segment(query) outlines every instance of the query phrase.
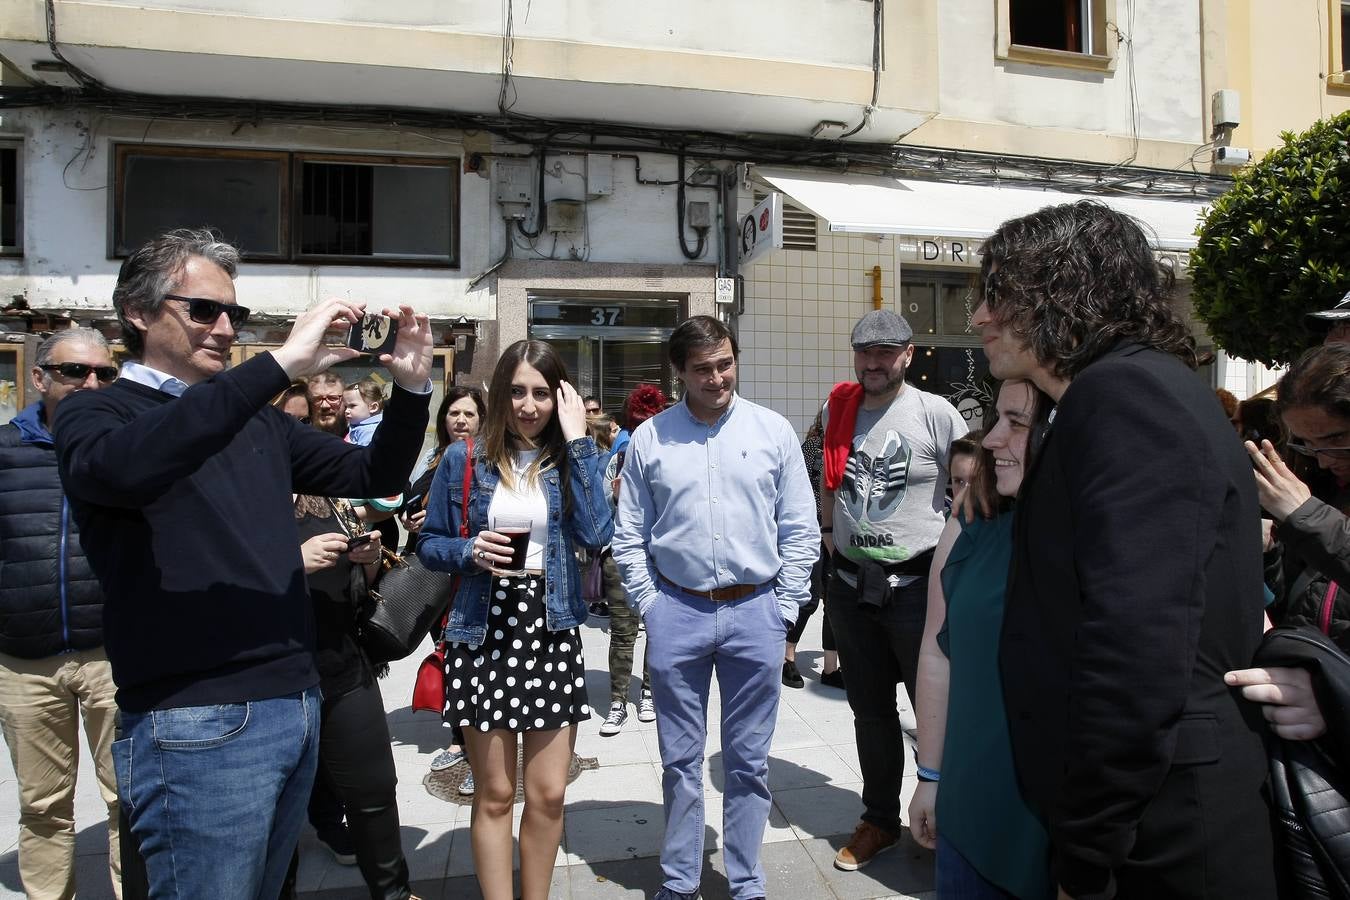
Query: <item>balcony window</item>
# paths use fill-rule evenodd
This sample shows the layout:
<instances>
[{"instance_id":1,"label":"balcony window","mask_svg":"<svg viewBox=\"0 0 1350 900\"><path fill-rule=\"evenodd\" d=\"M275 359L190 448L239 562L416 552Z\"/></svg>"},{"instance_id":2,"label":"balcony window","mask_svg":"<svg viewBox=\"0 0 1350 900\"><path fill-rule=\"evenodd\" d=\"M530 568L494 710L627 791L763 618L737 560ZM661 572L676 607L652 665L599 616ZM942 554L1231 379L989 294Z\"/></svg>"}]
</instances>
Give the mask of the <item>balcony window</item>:
<instances>
[{"instance_id":1,"label":"balcony window","mask_svg":"<svg viewBox=\"0 0 1350 900\"><path fill-rule=\"evenodd\" d=\"M1114 68L1116 42L1110 39L1108 24L1115 20L1115 0L997 0L997 55L1000 59L1038 64L1107 70Z\"/></svg>"},{"instance_id":2,"label":"balcony window","mask_svg":"<svg viewBox=\"0 0 1350 900\"><path fill-rule=\"evenodd\" d=\"M458 233L457 160L303 154L286 152L124 145L117 148L113 254L122 257L164 230L181 227L211 226L236 245L247 260L349 264L395 263L452 266L457 263Z\"/></svg>"}]
</instances>

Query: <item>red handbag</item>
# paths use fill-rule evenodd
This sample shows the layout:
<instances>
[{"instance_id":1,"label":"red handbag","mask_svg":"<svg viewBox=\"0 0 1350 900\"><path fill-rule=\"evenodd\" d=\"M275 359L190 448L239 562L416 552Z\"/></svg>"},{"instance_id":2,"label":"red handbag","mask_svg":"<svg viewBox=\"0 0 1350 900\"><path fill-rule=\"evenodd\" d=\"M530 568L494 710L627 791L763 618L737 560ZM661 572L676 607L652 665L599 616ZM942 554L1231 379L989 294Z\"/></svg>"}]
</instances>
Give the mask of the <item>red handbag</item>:
<instances>
[{"instance_id":1,"label":"red handbag","mask_svg":"<svg viewBox=\"0 0 1350 900\"><path fill-rule=\"evenodd\" d=\"M445 643L443 637L448 618L448 609L438 623L437 631L438 637L434 650L420 662L416 676L411 705L413 711L443 712L445 703ZM473 470L473 438L466 438L467 449L462 497L460 535L464 539L469 536L469 500ZM452 596L457 592L459 579L456 575Z\"/></svg>"}]
</instances>

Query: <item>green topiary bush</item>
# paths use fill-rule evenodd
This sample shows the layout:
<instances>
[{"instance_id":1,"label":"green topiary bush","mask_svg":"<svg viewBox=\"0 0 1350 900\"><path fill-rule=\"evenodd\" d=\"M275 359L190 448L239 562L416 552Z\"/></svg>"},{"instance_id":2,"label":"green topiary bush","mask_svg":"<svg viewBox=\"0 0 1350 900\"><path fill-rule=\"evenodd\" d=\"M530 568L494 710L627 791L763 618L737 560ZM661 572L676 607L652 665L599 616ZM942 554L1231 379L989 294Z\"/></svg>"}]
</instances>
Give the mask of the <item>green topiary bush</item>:
<instances>
[{"instance_id":1,"label":"green topiary bush","mask_svg":"<svg viewBox=\"0 0 1350 900\"><path fill-rule=\"evenodd\" d=\"M1306 313L1333 306L1350 287L1350 165L1350 112L1318 122L1303 134L1283 133L1283 145L1237 175L1234 186L1214 203L1199 228L1199 244L1190 254L1194 309L1220 346L1232 355L1270 365L1287 364L1321 337L1307 326Z\"/></svg>"}]
</instances>

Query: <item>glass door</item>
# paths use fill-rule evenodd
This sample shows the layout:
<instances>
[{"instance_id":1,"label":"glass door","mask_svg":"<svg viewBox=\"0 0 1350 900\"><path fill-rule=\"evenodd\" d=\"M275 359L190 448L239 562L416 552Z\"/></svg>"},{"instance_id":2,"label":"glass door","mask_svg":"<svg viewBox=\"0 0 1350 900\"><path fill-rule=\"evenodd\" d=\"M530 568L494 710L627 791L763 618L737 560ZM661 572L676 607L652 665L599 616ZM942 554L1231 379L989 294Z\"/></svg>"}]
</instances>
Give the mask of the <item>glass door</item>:
<instances>
[{"instance_id":1,"label":"glass door","mask_svg":"<svg viewBox=\"0 0 1350 900\"><path fill-rule=\"evenodd\" d=\"M530 305L530 338L551 342L561 355L580 394L598 397L605 412L618 415L628 394L639 384L656 384L670 397L674 385L668 361L668 338L682 317L681 303L677 299L608 297L532 297Z\"/></svg>"}]
</instances>

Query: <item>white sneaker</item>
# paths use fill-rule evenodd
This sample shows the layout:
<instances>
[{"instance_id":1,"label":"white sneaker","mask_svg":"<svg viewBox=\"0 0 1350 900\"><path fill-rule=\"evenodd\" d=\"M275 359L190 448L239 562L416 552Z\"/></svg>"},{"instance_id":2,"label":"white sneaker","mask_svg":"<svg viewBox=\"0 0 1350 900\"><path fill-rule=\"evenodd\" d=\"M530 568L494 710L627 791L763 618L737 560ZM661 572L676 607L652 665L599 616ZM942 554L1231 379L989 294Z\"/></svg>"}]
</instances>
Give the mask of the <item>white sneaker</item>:
<instances>
[{"instance_id":1,"label":"white sneaker","mask_svg":"<svg viewBox=\"0 0 1350 900\"><path fill-rule=\"evenodd\" d=\"M472 796L475 792L475 783L471 769L465 776L458 789L459 796Z\"/></svg>"},{"instance_id":2,"label":"white sneaker","mask_svg":"<svg viewBox=\"0 0 1350 900\"><path fill-rule=\"evenodd\" d=\"M599 729L599 733L603 736L613 736L620 733L628 718L626 703L621 701L613 701L610 709Z\"/></svg>"},{"instance_id":3,"label":"white sneaker","mask_svg":"<svg viewBox=\"0 0 1350 900\"><path fill-rule=\"evenodd\" d=\"M655 721L656 715L653 698L649 690L643 689L640 695L640 699L638 705L638 721L646 723Z\"/></svg>"},{"instance_id":4,"label":"white sneaker","mask_svg":"<svg viewBox=\"0 0 1350 900\"><path fill-rule=\"evenodd\" d=\"M439 752L433 759L430 764L430 771L435 772L442 771L452 767L465 759L465 756L462 750L453 750L446 749Z\"/></svg>"}]
</instances>

